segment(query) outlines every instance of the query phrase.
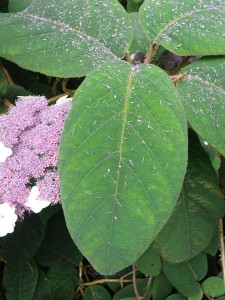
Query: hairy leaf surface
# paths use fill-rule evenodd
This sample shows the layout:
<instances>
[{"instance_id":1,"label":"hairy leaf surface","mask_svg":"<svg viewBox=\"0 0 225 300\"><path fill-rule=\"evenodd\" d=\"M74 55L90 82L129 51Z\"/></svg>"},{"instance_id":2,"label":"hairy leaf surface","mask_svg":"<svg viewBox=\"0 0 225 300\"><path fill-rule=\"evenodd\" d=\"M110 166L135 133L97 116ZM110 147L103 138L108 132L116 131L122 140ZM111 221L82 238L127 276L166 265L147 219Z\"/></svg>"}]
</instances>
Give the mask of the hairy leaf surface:
<instances>
[{"instance_id":1,"label":"hairy leaf surface","mask_svg":"<svg viewBox=\"0 0 225 300\"><path fill-rule=\"evenodd\" d=\"M72 109L66 121L62 137L59 161L59 171L61 179L61 197L68 228L71 235L78 247L99 272L106 274L113 274L134 262L146 249L169 217L179 195L186 167L187 153L186 148L187 144L186 121L182 105L174 87L166 73L156 66L142 65L133 67L124 62L105 64L86 78L77 91L74 98Z\"/></svg>"},{"instance_id":2,"label":"hairy leaf surface","mask_svg":"<svg viewBox=\"0 0 225 300\"><path fill-rule=\"evenodd\" d=\"M89 0L68 0L64 1L48 0L34 0L26 9L15 14L0 14L0 56L12 61L25 68L40 72L49 75L63 77L77 77L85 75L92 69L107 61L116 61L119 57L123 57L132 39L132 31L129 17L122 6L117 1Z\"/></svg>"},{"instance_id":3,"label":"hairy leaf surface","mask_svg":"<svg viewBox=\"0 0 225 300\"><path fill-rule=\"evenodd\" d=\"M223 1L217 0L207 0L201 1L197 0L183 1L172 0L168 1L146 0L140 9L140 22L150 41L154 44L160 44L170 51L179 55L212 55L225 54L225 37L224 39L225 29L224 25L225 21L225 5Z\"/></svg>"},{"instance_id":4,"label":"hairy leaf surface","mask_svg":"<svg viewBox=\"0 0 225 300\"><path fill-rule=\"evenodd\" d=\"M207 142L213 146L216 150L225 155L225 100L225 79L224 75L225 65L225 57L203 58L196 61L182 70L188 72L188 76L177 84L179 92L181 96L184 105L187 118L194 130Z\"/></svg>"}]
</instances>

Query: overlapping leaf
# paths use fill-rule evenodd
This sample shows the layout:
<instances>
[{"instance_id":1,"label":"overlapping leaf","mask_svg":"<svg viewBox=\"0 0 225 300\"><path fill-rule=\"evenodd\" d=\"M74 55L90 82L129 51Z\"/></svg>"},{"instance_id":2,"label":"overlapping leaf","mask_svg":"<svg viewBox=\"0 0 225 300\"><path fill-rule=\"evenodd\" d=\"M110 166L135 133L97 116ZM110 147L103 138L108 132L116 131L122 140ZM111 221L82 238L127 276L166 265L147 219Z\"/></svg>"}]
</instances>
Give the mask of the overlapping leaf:
<instances>
[{"instance_id":1,"label":"overlapping leaf","mask_svg":"<svg viewBox=\"0 0 225 300\"><path fill-rule=\"evenodd\" d=\"M167 260L173 262L180 262L191 258L197 255L208 246L214 234L216 225L218 227L218 220L225 214L225 206L222 194L219 188L217 178L208 156L201 146L196 135L190 130L189 139L189 159L187 171L180 196L173 212L169 220L157 237L153 243L153 248L157 249L162 256Z\"/></svg>"},{"instance_id":2,"label":"overlapping leaf","mask_svg":"<svg viewBox=\"0 0 225 300\"><path fill-rule=\"evenodd\" d=\"M26 9L15 14L0 14L0 56L17 63L22 67L50 75L62 77L77 77L85 75L92 69L107 61L116 61L119 57L123 57L132 39L132 31L129 17L122 6L117 1L89 0L68 0L64 1L50 0L34 0Z\"/></svg>"},{"instance_id":3,"label":"overlapping leaf","mask_svg":"<svg viewBox=\"0 0 225 300\"><path fill-rule=\"evenodd\" d=\"M195 131L206 141L213 146L216 150L225 155L225 100L225 79L224 75L225 65L225 57L203 58L184 68L184 71L188 72L188 76L177 85L184 105L188 120Z\"/></svg>"},{"instance_id":4,"label":"overlapping leaf","mask_svg":"<svg viewBox=\"0 0 225 300\"><path fill-rule=\"evenodd\" d=\"M149 39L153 43L162 45L170 51L179 55L212 55L225 54L225 37L224 39L225 29L224 25L225 21L225 5L223 1L217 0L207 0L201 1L197 0L183 1L171 0L173 1L166 1L146 0L140 9L140 21Z\"/></svg>"},{"instance_id":5,"label":"overlapping leaf","mask_svg":"<svg viewBox=\"0 0 225 300\"><path fill-rule=\"evenodd\" d=\"M68 228L71 235L78 247L98 271L104 274L112 274L117 272L137 260L146 249L169 217L179 195L186 167L187 153L186 148L187 144L186 123L184 112L175 88L166 73L156 66L142 65L133 67L124 62L105 64L86 78L75 94L73 106L65 125L61 143L61 148L59 160L59 171L61 179L61 198Z\"/></svg>"}]
</instances>

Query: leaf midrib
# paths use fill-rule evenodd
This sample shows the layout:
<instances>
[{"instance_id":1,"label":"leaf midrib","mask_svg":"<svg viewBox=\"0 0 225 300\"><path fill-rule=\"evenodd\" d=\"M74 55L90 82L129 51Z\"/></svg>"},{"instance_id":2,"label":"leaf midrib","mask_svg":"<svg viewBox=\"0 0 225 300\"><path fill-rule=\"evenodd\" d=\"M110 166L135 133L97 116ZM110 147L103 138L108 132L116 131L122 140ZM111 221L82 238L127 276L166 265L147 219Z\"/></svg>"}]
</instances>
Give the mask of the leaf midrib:
<instances>
[{"instance_id":1,"label":"leaf midrib","mask_svg":"<svg viewBox=\"0 0 225 300\"><path fill-rule=\"evenodd\" d=\"M26 12L26 13L23 14L23 16L36 19L43 21L48 22L66 29L76 33L77 34L81 34L79 35L83 36L89 40L99 45L104 49L108 51L113 56L117 59L119 58L108 48L102 43L98 40L88 35L84 32L76 29L68 25L63 22L58 21L49 19L50 18L46 18L31 14Z\"/></svg>"},{"instance_id":2,"label":"leaf midrib","mask_svg":"<svg viewBox=\"0 0 225 300\"><path fill-rule=\"evenodd\" d=\"M123 109L124 116L121 133L119 149L119 157L117 169L117 176L116 180L114 198L114 202L112 214L111 223L109 231L109 238L108 247L107 260L106 265L107 273L109 273L109 267L110 269L109 260L110 252L110 248L112 237L113 222L114 222L116 216L115 215L116 208L118 203L117 197L118 193L119 180L120 176L120 171L122 159L123 143L125 129L127 121L127 109L129 101L129 98L131 90L131 82L133 78L134 74L132 70L131 70L127 85L126 93L125 97L124 110Z\"/></svg>"}]
</instances>

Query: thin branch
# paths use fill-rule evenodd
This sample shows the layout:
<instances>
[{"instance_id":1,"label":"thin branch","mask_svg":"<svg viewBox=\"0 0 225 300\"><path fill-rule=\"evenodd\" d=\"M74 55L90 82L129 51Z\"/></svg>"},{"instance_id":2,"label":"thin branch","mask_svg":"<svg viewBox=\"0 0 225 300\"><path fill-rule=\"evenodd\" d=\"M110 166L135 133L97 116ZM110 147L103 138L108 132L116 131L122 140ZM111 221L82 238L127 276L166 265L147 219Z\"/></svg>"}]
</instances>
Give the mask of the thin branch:
<instances>
[{"instance_id":1,"label":"thin branch","mask_svg":"<svg viewBox=\"0 0 225 300\"><path fill-rule=\"evenodd\" d=\"M224 238L223 222L222 217L219 221L219 225L220 241L220 247L222 262L222 271L223 275L224 287L225 285L225 255Z\"/></svg>"},{"instance_id":2,"label":"thin branch","mask_svg":"<svg viewBox=\"0 0 225 300\"><path fill-rule=\"evenodd\" d=\"M83 287L86 286L91 286L97 284L103 284L108 282L123 283L128 283L133 282L133 279L123 279L119 278L121 279L101 279L90 282L82 283L79 285ZM139 278L141 279L136 279L136 281L142 281L147 279L144 278Z\"/></svg>"},{"instance_id":3,"label":"thin branch","mask_svg":"<svg viewBox=\"0 0 225 300\"><path fill-rule=\"evenodd\" d=\"M136 283L137 278L136 280L136 269L134 264L132 265L133 271L133 285L135 294L136 300L141 300L141 298L138 291Z\"/></svg>"},{"instance_id":4,"label":"thin branch","mask_svg":"<svg viewBox=\"0 0 225 300\"><path fill-rule=\"evenodd\" d=\"M185 57L183 61L174 69L170 72L170 74L171 76L176 74L180 72L183 67L187 64L189 60L192 56L188 56L186 57Z\"/></svg>"},{"instance_id":5,"label":"thin branch","mask_svg":"<svg viewBox=\"0 0 225 300\"><path fill-rule=\"evenodd\" d=\"M182 75L181 73L177 75L174 75L170 76L170 78L174 84L175 84L180 81L187 77L188 75L187 71L186 73L185 71Z\"/></svg>"},{"instance_id":6,"label":"thin branch","mask_svg":"<svg viewBox=\"0 0 225 300\"><path fill-rule=\"evenodd\" d=\"M153 52L154 54L154 50L156 45L154 44L152 44L147 53L146 56L144 63L148 64L151 63Z\"/></svg>"}]
</instances>

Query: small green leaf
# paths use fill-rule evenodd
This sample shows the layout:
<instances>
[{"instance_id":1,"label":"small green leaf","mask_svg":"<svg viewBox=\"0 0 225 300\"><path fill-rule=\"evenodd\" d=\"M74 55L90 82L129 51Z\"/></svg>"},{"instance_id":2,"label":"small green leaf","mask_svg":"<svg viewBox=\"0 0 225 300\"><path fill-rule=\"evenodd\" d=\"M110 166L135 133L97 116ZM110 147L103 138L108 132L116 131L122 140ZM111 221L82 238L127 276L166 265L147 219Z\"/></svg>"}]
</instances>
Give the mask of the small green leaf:
<instances>
[{"instance_id":1,"label":"small green leaf","mask_svg":"<svg viewBox=\"0 0 225 300\"><path fill-rule=\"evenodd\" d=\"M161 274L156 277L153 282L152 292L152 296L153 300L164 300L171 292L173 288L173 286L165 276L162 272Z\"/></svg>"},{"instance_id":2,"label":"small green leaf","mask_svg":"<svg viewBox=\"0 0 225 300\"><path fill-rule=\"evenodd\" d=\"M114 295L113 300L120 300L124 298L131 297L135 297L135 293L133 284L130 284L125 287L121 289L116 293ZM146 291L146 289L148 285L148 279L145 280L136 282L136 286L138 290L140 295L144 295Z\"/></svg>"},{"instance_id":3,"label":"small green leaf","mask_svg":"<svg viewBox=\"0 0 225 300\"><path fill-rule=\"evenodd\" d=\"M208 246L214 234L216 226L218 226L218 220L225 214L225 203L218 184L217 176L206 153L199 142L197 135L191 130L189 132L189 158L187 170L182 191L174 210L169 220L152 244L153 249L160 253L165 259L171 262L181 262L199 254L202 251Z\"/></svg>"},{"instance_id":4,"label":"small green leaf","mask_svg":"<svg viewBox=\"0 0 225 300\"><path fill-rule=\"evenodd\" d=\"M91 286L86 289L83 298L83 300L111 300L112 298L108 291L103 287L98 285L93 285L95 286Z\"/></svg>"},{"instance_id":5,"label":"small green leaf","mask_svg":"<svg viewBox=\"0 0 225 300\"><path fill-rule=\"evenodd\" d=\"M199 300L203 299L203 292L201 288L198 293L195 295L191 297L188 297L188 300Z\"/></svg>"},{"instance_id":6,"label":"small green leaf","mask_svg":"<svg viewBox=\"0 0 225 300\"><path fill-rule=\"evenodd\" d=\"M161 270L161 263L160 256L151 249L149 248L136 262L135 264L137 267L143 274L153 276L157 276L160 274Z\"/></svg>"},{"instance_id":7,"label":"small green leaf","mask_svg":"<svg viewBox=\"0 0 225 300\"><path fill-rule=\"evenodd\" d=\"M27 261L24 265L10 264L6 264L6 266L4 272L3 282L7 292L6 293L7 300L13 300L17 299L32 300L36 284L37 284L38 275L38 271L36 263L34 260L30 260L32 261Z\"/></svg>"},{"instance_id":8,"label":"small green leaf","mask_svg":"<svg viewBox=\"0 0 225 300\"><path fill-rule=\"evenodd\" d=\"M2 247L2 252L3 258L7 261L7 265L15 265L13 264L20 265L18 264L24 265L26 261L31 259L35 255L43 240L45 232L45 229L42 223L36 214L26 215L23 221L17 221L14 232L4 237L0 238L0 244Z\"/></svg>"},{"instance_id":9,"label":"small green leaf","mask_svg":"<svg viewBox=\"0 0 225 300\"><path fill-rule=\"evenodd\" d=\"M35 0L22 12L6 14L0 14L0 56L16 63L24 68L43 73L48 75L62 77L80 77L87 74L94 68L105 62L112 61L117 61L119 57L123 58L127 50L132 39L133 32L129 17L122 6L116 1L92 0L66 0L62 2L54 0Z\"/></svg>"},{"instance_id":10,"label":"small green leaf","mask_svg":"<svg viewBox=\"0 0 225 300\"><path fill-rule=\"evenodd\" d=\"M179 294L173 294L171 295L164 300L185 300L185 297L183 295Z\"/></svg>"},{"instance_id":11,"label":"small green leaf","mask_svg":"<svg viewBox=\"0 0 225 300\"><path fill-rule=\"evenodd\" d=\"M204 259L205 254L201 254L189 260L181 263L170 263L163 260L163 271L169 280L175 287L179 292L188 297L193 296L199 293L201 288L197 280L201 279L206 275L207 271L207 259ZM202 261L204 265L202 267Z\"/></svg>"},{"instance_id":12,"label":"small green leaf","mask_svg":"<svg viewBox=\"0 0 225 300\"><path fill-rule=\"evenodd\" d=\"M217 297L222 296L225 292L225 288L224 283L222 278L216 277L209 277L202 283L202 287L204 294L205 294L211 297Z\"/></svg>"},{"instance_id":13,"label":"small green leaf","mask_svg":"<svg viewBox=\"0 0 225 300\"><path fill-rule=\"evenodd\" d=\"M59 269L68 265L71 266L78 266L82 260L82 256L76 246L73 242L69 234L67 229L62 211L59 212L51 218L48 222L48 226L46 232L45 238L39 250L36 255L36 257L40 265L47 267L50 267L55 269Z\"/></svg>"},{"instance_id":14,"label":"small green leaf","mask_svg":"<svg viewBox=\"0 0 225 300\"><path fill-rule=\"evenodd\" d=\"M224 24L225 20L225 10L224 3L219 0L214 0L213 3L209 0L201 1L197 0L193 0L183 3L178 2L177 0L169 1L162 1L146 0L139 10L140 18L140 22L148 37L152 44L157 44L162 45L167 49L176 54L184 56L189 55L214 55L225 54Z\"/></svg>"},{"instance_id":15,"label":"small green leaf","mask_svg":"<svg viewBox=\"0 0 225 300\"><path fill-rule=\"evenodd\" d=\"M219 231L219 227L218 225L215 229L214 235L213 236L210 242L210 243L204 251L212 256L215 256L218 250L220 243Z\"/></svg>"},{"instance_id":16,"label":"small green leaf","mask_svg":"<svg viewBox=\"0 0 225 300\"><path fill-rule=\"evenodd\" d=\"M174 88L165 72L153 65L131 66L124 62L105 64L90 74L80 86L75 95L72 108L66 121L61 141L61 147L59 159L59 170L61 186L61 198L68 228L73 239L81 251L93 265L96 270L103 274L113 274L136 261L148 247L171 214L180 191L186 169L187 151L187 144L186 121L182 106Z\"/></svg>"},{"instance_id":17,"label":"small green leaf","mask_svg":"<svg viewBox=\"0 0 225 300\"><path fill-rule=\"evenodd\" d=\"M177 86L183 102L188 120L193 128L203 139L214 147L214 148L225 156L225 137L224 133L225 127L225 120L224 116L225 112L225 80L224 76L225 58L224 56L222 57L215 57L203 58L196 61L183 69L189 74L185 79L178 83Z\"/></svg>"}]
</instances>

